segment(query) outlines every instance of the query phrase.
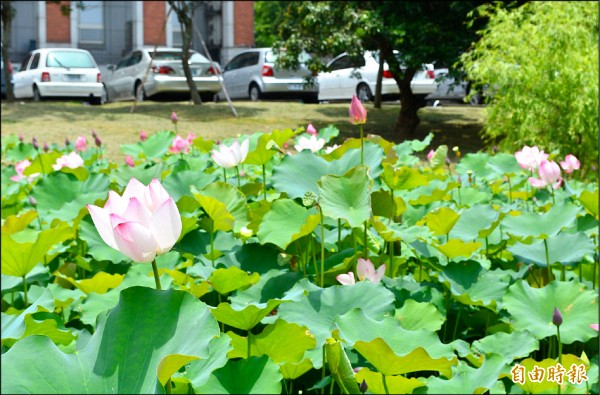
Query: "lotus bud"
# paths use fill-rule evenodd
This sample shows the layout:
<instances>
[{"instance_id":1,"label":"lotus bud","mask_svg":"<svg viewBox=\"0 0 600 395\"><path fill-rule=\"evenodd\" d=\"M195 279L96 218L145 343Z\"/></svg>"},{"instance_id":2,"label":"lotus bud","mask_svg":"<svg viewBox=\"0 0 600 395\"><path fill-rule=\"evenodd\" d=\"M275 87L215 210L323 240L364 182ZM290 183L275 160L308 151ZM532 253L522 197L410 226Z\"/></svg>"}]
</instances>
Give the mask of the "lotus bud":
<instances>
[{"instance_id":1,"label":"lotus bud","mask_svg":"<svg viewBox=\"0 0 600 395\"><path fill-rule=\"evenodd\" d=\"M129 155L125 158L125 160L126 164L131 167L134 167L135 165L133 158Z\"/></svg>"},{"instance_id":2,"label":"lotus bud","mask_svg":"<svg viewBox=\"0 0 600 395\"><path fill-rule=\"evenodd\" d=\"M318 134L315 128L312 124L309 124L307 127L306 132L311 135L316 135Z\"/></svg>"},{"instance_id":3,"label":"lotus bud","mask_svg":"<svg viewBox=\"0 0 600 395\"><path fill-rule=\"evenodd\" d=\"M139 136L140 140L142 141L146 141L148 137L146 132L145 130L141 130Z\"/></svg>"},{"instance_id":4,"label":"lotus bud","mask_svg":"<svg viewBox=\"0 0 600 395\"><path fill-rule=\"evenodd\" d=\"M92 129L91 133L94 138L98 137L97 136L97 134L95 130L96 129Z\"/></svg>"},{"instance_id":5,"label":"lotus bud","mask_svg":"<svg viewBox=\"0 0 600 395\"><path fill-rule=\"evenodd\" d=\"M37 203L36 199L32 196L30 194L29 199L29 203L32 204L30 205L34 207L38 204Z\"/></svg>"},{"instance_id":6,"label":"lotus bud","mask_svg":"<svg viewBox=\"0 0 600 395\"><path fill-rule=\"evenodd\" d=\"M356 95L353 95L349 111L350 119L350 123L357 125L366 123L367 116L367 112L365 108L361 102Z\"/></svg>"},{"instance_id":7,"label":"lotus bud","mask_svg":"<svg viewBox=\"0 0 600 395\"><path fill-rule=\"evenodd\" d=\"M36 138L34 136L32 139L32 144L35 149L38 150L39 148L38 142Z\"/></svg>"},{"instance_id":8,"label":"lotus bud","mask_svg":"<svg viewBox=\"0 0 600 395\"><path fill-rule=\"evenodd\" d=\"M23 135L21 134L20 133L18 138L21 143L23 143L24 139Z\"/></svg>"},{"instance_id":9,"label":"lotus bud","mask_svg":"<svg viewBox=\"0 0 600 395\"><path fill-rule=\"evenodd\" d=\"M367 390L368 388L368 386L366 382L364 378L359 386L359 389L363 395Z\"/></svg>"},{"instance_id":10,"label":"lotus bud","mask_svg":"<svg viewBox=\"0 0 600 395\"><path fill-rule=\"evenodd\" d=\"M95 143L97 147L101 147L102 143L99 137L96 134L94 141L95 139Z\"/></svg>"},{"instance_id":11,"label":"lotus bud","mask_svg":"<svg viewBox=\"0 0 600 395\"><path fill-rule=\"evenodd\" d=\"M47 143L45 142L43 146L44 153L45 151L46 153L49 151L49 147Z\"/></svg>"},{"instance_id":12,"label":"lotus bud","mask_svg":"<svg viewBox=\"0 0 600 395\"><path fill-rule=\"evenodd\" d=\"M553 324L557 326L557 327L561 325L563 322L563 318L561 313L557 307L555 307L553 312L552 319Z\"/></svg>"},{"instance_id":13,"label":"lotus bud","mask_svg":"<svg viewBox=\"0 0 600 395\"><path fill-rule=\"evenodd\" d=\"M70 145L70 141L67 136L66 138L65 136L65 146L68 148Z\"/></svg>"},{"instance_id":14,"label":"lotus bud","mask_svg":"<svg viewBox=\"0 0 600 395\"><path fill-rule=\"evenodd\" d=\"M178 118L176 112L173 111L170 117L171 121L175 124L178 122Z\"/></svg>"}]
</instances>

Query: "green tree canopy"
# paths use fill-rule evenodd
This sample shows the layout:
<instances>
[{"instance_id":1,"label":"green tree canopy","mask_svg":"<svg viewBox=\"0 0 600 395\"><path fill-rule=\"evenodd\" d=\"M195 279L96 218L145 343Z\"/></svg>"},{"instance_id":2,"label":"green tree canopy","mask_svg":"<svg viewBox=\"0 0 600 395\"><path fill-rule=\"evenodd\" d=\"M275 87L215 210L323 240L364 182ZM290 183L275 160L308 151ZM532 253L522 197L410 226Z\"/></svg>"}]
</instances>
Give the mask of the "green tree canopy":
<instances>
[{"instance_id":1,"label":"green tree canopy","mask_svg":"<svg viewBox=\"0 0 600 395\"><path fill-rule=\"evenodd\" d=\"M598 2L531 2L509 11L498 6L482 6L475 13L489 20L487 27L479 32L481 36L470 51L462 55L461 59L468 76L476 85L488 87L489 96L493 96L487 107L487 121L483 131L485 139L496 142L503 148L516 151L524 145L536 145L548 152L560 150L560 160L570 153L581 159L582 165L588 169L591 164L598 162L598 38Z\"/></svg>"}]
</instances>

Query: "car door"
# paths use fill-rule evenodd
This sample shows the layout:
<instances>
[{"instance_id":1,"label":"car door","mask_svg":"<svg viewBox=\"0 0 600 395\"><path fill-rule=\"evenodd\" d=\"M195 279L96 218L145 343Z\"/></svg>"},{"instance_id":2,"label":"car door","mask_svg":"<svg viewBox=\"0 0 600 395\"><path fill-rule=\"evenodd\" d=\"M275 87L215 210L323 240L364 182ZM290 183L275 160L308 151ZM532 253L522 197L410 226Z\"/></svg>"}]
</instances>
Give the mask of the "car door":
<instances>
[{"instance_id":1,"label":"car door","mask_svg":"<svg viewBox=\"0 0 600 395\"><path fill-rule=\"evenodd\" d=\"M319 100L347 99L352 97L352 93L347 92L353 92L356 85L356 79L351 79L352 63L350 57L346 54L342 54L330 62L328 67L329 67L331 71L319 74Z\"/></svg>"},{"instance_id":2,"label":"car door","mask_svg":"<svg viewBox=\"0 0 600 395\"><path fill-rule=\"evenodd\" d=\"M236 89L236 84L237 70L245 54L243 53L235 56L227 63L223 69L223 73L222 75L223 79L223 83L225 87L230 98L239 98L239 93Z\"/></svg>"},{"instance_id":3,"label":"car door","mask_svg":"<svg viewBox=\"0 0 600 395\"><path fill-rule=\"evenodd\" d=\"M258 60L258 52L244 52L233 58L226 67L223 76L223 78L229 94L233 98L248 98L248 88L251 76L250 75L250 67L253 63L256 64Z\"/></svg>"},{"instance_id":4,"label":"car door","mask_svg":"<svg viewBox=\"0 0 600 395\"><path fill-rule=\"evenodd\" d=\"M33 95L33 89L32 89L35 70L37 68L37 64L39 64L39 53L30 52L23 61L21 65L20 71L14 74L14 92L15 98L31 98ZM36 61L33 69L29 68L34 57Z\"/></svg>"}]
</instances>

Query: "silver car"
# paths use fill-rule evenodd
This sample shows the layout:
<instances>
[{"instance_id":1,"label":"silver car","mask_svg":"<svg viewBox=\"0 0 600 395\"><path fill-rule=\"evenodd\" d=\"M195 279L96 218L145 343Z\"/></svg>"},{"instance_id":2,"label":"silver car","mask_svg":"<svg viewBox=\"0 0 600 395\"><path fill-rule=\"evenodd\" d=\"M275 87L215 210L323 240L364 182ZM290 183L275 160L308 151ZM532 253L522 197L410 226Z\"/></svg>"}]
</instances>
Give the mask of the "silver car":
<instances>
[{"instance_id":1,"label":"silver car","mask_svg":"<svg viewBox=\"0 0 600 395\"><path fill-rule=\"evenodd\" d=\"M309 54L303 54L300 60L300 67L295 70L282 69L275 66L276 56L271 48L256 48L245 50L239 53L228 62L223 71L223 78L226 90L231 99L249 99L253 101L269 98L301 99L307 102L316 102L318 94L318 83L308 83L307 77L311 76L311 72L305 65L309 58ZM225 99L224 92L218 94L218 99Z\"/></svg>"},{"instance_id":2,"label":"silver car","mask_svg":"<svg viewBox=\"0 0 600 395\"><path fill-rule=\"evenodd\" d=\"M21 63L20 71L14 74L14 95L16 99L31 98L35 101L40 101L45 98L75 98L87 100L94 104L101 104L103 92L101 73L93 57L87 50L72 48L42 48L31 51Z\"/></svg>"},{"instance_id":3,"label":"silver car","mask_svg":"<svg viewBox=\"0 0 600 395\"><path fill-rule=\"evenodd\" d=\"M133 51L120 60L117 65L108 65L108 70L103 79L107 101L134 100L137 94L139 100L150 98L162 93L189 93L190 90L184 74L181 58L182 52L181 48L158 47L155 54L153 48L145 48ZM192 50L190 54L189 65L199 93L203 101L212 100L214 95L222 90L219 80L220 67L218 63L209 61L204 55ZM142 82L146 76L146 80L142 87Z\"/></svg>"},{"instance_id":4,"label":"silver car","mask_svg":"<svg viewBox=\"0 0 600 395\"><path fill-rule=\"evenodd\" d=\"M372 101L375 92L379 63L378 51L366 51L363 58L355 59L351 58L346 52L337 56L328 63L327 67L330 71L318 73L319 88L319 101L342 100L350 100L354 94L363 102ZM437 87L433 64L424 64L415 74L411 82L412 94L423 97L435 91ZM382 99L397 100L399 96L399 89L389 69L385 62L382 83ZM398 51L393 52L398 56Z\"/></svg>"}]
</instances>

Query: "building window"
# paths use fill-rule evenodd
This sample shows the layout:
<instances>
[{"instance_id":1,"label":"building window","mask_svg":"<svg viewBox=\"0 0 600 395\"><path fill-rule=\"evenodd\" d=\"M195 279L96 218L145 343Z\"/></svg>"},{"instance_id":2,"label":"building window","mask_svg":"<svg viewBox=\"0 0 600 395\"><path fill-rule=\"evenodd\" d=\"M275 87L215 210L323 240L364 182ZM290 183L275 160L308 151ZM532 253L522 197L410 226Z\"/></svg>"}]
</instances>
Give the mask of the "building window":
<instances>
[{"instance_id":1,"label":"building window","mask_svg":"<svg viewBox=\"0 0 600 395\"><path fill-rule=\"evenodd\" d=\"M79 42L86 44L104 44L103 1L81 1L84 8L79 10Z\"/></svg>"},{"instance_id":2,"label":"building window","mask_svg":"<svg viewBox=\"0 0 600 395\"><path fill-rule=\"evenodd\" d=\"M182 47L183 43L182 37L181 26L179 21L177 15L174 10L172 10L169 18L170 22L172 34L172 46L175 47Z\"/></svg>"}]
</instances>

